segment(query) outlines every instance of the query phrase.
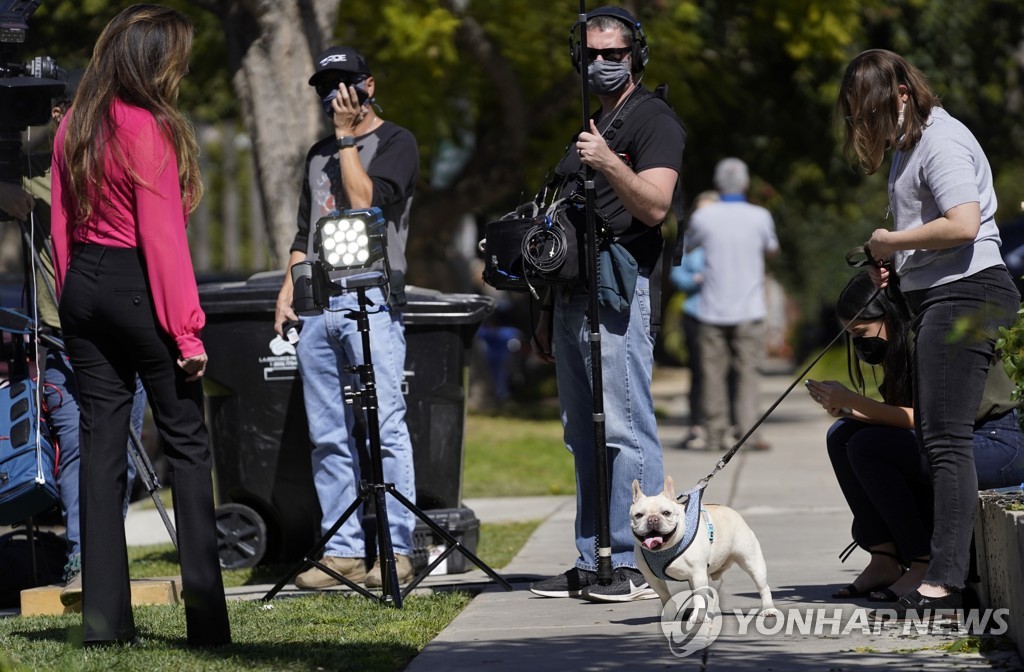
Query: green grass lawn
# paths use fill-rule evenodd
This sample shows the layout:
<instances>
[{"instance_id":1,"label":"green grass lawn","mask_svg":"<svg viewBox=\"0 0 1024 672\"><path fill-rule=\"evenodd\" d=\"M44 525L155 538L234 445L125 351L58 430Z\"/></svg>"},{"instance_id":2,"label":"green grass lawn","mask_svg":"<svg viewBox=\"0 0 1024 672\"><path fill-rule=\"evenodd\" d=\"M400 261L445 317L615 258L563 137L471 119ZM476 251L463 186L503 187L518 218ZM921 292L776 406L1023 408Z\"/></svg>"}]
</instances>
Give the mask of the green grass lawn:
<instances>
[{"instance_id":1,"label":"green grass lawn","mask_svg":"<svg viewBox=\"0 0 1024 672\"><path fill-rule=\"evenodd\" d=\"M572 455L568 452L562 439L562 428L559 419L529 419L472 415L467 418L463 484L464 497L484 497L538 495L567 495L575 493L575 480Z\"/></svg>"},{"instance_id":2,"label":"green grass lawn","mask_svg":"<svg viewBox=\"0 0 1024 672\"><path fill-rule=\"evenodd\" d=\"M136 670L143 672L162 670L186 671L197 670L348 670L394 672L401 669L469 603L471 595L461 592L436 592L432 595L414 595L406 598L400 611L354 595L330 594L275 599L272 603L230 601L228 605L234 644L221 650L194 651L184 648L185 625L182 605L137 607L134 611L140 637L138 646L82 651L81 615L0 619L0 672L12 670ZM477 555L490 566L499 569L508 563L540 522L536 521L506 524L482 524ZM129 548L130 571L133 578L172 576L180 573L172 544ZM290 567L282 565L223 571L226 586L275 583Z\"/></svg>"},{"instance_id":3,"label":"green grass lawn","mask_svg":"<svg viewBox=\"0 0 1024 672\"><path fill-rule=\"evenodd\" d=\"M481 525L479 545L475 552L480 559L492 568L500 569L510 561L537 527L540 521L527 521L514 523ZM174 576L179 574L176 551L171 543L129 547L130 574L134 578L149 578ZM222 570L225 587L234 587L246 585L275 584L292 566L285 564L266 564L251 568Z\"/></svg>"},{"instance_id":4,"label":"green grass lawn","mask_svg":"<svg viewBox=\"0 0 1024 672\"><path fill-rule=\"evenodd\" d=\"M0 670L136 670L140 672L208 670L347 670L398 672L468 604L472 596L459 592L436 592L432 595L409 596L400 611L357 596L330 594L276 599L270 603L230 601L229 606L234 644L221 650L193 651L186 648L183 606L136 607L134 611L141 640L135 647L81 650L81 615L0 619ZM570 494L575 490L572 459L562 443L560 422L549 417L520 418L471 416L467 419L464 488L465 497ZM482 524L477 555L491 567L499 569L506 565L536 528L538 521L498 525ZM176 556L171 544L131 548L131 575L136 578L178 575ZM273 584L288 570L288 566L274 565L223 572L226 586Z\"/></svg>"},{"instance_id":5,"label":"green grass lawn","mask_svg":"<svg viewBox=\"0 0 1024 672\"><path fill-rule=\"evenodd\" d=\"M260 602L228 602L234 644L220 649L196 651L185 648L184 608L180 607L136 607L134 611L139 635L137 646L82 650L79 646L81 639L81 615L3 619L0 624L0 670L89 670L186 671L257 670L322 670L383 671L400 670L470 602L470 596L463 593L444 593L426 597L410 596L399 610L383 606L362 597L323 594L297 598L279 599L267 604Z\"/></svg>"}]
</instances>

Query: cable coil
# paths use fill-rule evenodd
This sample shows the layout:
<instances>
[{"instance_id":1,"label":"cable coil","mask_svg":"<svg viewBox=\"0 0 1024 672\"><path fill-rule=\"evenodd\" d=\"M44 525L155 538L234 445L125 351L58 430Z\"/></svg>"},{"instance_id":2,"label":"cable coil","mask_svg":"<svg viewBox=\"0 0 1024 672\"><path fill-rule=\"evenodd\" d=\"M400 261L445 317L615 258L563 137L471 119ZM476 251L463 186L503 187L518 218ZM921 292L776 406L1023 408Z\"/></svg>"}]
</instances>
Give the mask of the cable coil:
<instances>
[{"instance_id":1,"label":"cable coil","mask_svg":"<svg viewBox=\"0 0 1024 672\"><path fill-rule=\"evenodd\" d=\"M568 242L563 228L559 226L554 226L550 216L546 216L542 222L535 225L528 230L524 236L521 250L524 268L527 264L541 274L554 273L558 271L564 263L568 252Z\"/></svg>"}]
</instances>

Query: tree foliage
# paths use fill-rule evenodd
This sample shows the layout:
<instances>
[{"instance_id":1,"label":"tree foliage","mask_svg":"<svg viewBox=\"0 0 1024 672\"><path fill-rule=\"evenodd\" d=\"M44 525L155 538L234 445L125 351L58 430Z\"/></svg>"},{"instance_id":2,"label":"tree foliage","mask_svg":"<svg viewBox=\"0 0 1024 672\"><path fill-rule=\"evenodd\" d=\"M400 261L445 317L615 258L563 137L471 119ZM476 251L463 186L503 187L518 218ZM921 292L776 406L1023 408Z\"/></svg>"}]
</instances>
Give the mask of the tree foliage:
<instances>
[{"instance_id":1,"label":"tree foliage","mask_svg":"<svg viewBox=\"0 0 1024 672\"><path fill-rule=\"evenodd\" d=\"M968 125L986 150L996 176L1001 221L1013 217L1022 200L1024 124L1024 4L1015 0L636 0L623 3L640 18L649 37L651 58L644 84L668 83L671 100L690 132L682 176L688 195L710 187L714 163L727 155L746 159L754 179L751 197L775 212L783 252L772 270L813 315L819 304L830 302L849 274L841 259L846 249L864 242L874 228L885 225L885 173L865 178L840 159L832 109L845 63L864 48L881 47L899 51L926 73L950 112ZM423 175L413 211L411 276L445 289L459 289L459 280L446 273L454 223L466 211L484 219L500 214L533 194L580 124L579 80L567 57L569 30L577 19L578 3L537 0L319 0L337 10L336 41L354 45L367 55L374 72L384 117L411 128L420 142ZM196 118L220 119L266 103L239 89L235 61L227 58L232 33L241 29L224 6L264 7L258 0L167 0L195 17L197 28L196 52L181 100ZM45 0L34 18L32 38L38 52L84 60L100 27L124 2L120 0ZM311 96L284 101L302 111L316 104ZM259 39L270 40L265 31L296 30L296 26L263 24ZM291 149L295 138L264 139ZM292 222L271 221L272 226L292 226Z\"/></svg>"}]
</instances>

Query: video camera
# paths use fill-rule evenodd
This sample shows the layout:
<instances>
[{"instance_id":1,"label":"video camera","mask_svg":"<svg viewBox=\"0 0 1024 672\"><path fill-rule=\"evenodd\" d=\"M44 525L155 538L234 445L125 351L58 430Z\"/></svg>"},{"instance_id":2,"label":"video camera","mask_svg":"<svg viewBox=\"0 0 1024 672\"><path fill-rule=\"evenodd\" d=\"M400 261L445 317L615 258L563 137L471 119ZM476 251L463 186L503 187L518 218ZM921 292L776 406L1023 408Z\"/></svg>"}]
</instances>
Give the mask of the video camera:
<instances>
[{"instance_id":1,"label":"video camera","mask_svg":"<svg viewBox=\"0 0 1024 672\"><path fill-rule=\"evenodd\" d=\"M42 56L23 63L13 63L19 45L23 44L28 27L28 19L40 4L39 0L0 0L0 181L20 184L22 171L21 132L30 126L45 125L50 119L51 101L64 91L66 74L50 56Z\"/></svg>"}]
</instances>

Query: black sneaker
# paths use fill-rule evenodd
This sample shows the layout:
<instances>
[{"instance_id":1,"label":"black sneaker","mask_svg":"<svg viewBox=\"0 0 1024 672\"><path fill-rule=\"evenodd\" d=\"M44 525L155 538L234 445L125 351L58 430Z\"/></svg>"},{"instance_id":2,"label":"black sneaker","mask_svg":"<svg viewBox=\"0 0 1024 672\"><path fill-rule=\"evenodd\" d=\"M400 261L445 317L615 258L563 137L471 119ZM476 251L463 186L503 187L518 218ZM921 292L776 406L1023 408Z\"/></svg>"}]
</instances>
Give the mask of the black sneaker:
<instances>
[{"instance_id":1,"label":"black sneaker","mask_svg":"<svg viewBox=\"0 0 1024 672\"><path fill-rule=\"evenodd\" d=\"M530 588L531 592L540 596L557 598L574 597L580 597L583 590L597 581L596 572L574 567L564 573L542 581L531 583Z\"/></svg>"},{"instance_id":2,"label":"black sneaker","mask_svg":"<svg viewBox=\"0 0 1024 672\"><path fill-rule=\"evenodd\" d=\"M624 602L658 598L657 593L649 587L642 573L637 569L626 567L614 568L612 582L607 585L600 585L595 581L584 589L580 595L581 598L591 601L600 602Z\"/></svg>"}]
</instances>

